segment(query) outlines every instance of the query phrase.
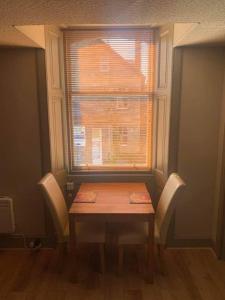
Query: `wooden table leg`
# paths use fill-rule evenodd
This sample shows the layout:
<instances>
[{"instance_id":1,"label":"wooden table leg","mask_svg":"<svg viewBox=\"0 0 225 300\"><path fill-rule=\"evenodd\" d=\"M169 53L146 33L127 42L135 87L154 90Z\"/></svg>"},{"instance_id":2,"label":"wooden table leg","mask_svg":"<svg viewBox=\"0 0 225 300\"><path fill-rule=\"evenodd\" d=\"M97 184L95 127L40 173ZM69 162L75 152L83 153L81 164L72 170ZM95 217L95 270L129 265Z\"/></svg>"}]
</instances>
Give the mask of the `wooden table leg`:
<instances>
[{"instance_id":1,"label":"wooden table leg","mask_svg":"<svg viewBox=\"0 0 225 300\"><path fill-rule=\"evenodd\" d=\"M154 256L154 218L153 214L150 218L149 223L149 230L148 247L148 274L147 279L148 283L153 283L154 273L154 265L155 261Z\"/></svg>"},{"instance_id":2,"label":"wooden table leg","mask_svg":"<svg viewBox=\"0 0 225 300\"><path fill-rule=\"evenodd\" d=\"M69 249L71 265L71 279L70 277L71 282L76 283L77 281L77 271L76 254L76 233L75 224L76 224L74 215L71 214L69 217L69 233L70 231L69 238Z\"/></svg>"}]
</instances>

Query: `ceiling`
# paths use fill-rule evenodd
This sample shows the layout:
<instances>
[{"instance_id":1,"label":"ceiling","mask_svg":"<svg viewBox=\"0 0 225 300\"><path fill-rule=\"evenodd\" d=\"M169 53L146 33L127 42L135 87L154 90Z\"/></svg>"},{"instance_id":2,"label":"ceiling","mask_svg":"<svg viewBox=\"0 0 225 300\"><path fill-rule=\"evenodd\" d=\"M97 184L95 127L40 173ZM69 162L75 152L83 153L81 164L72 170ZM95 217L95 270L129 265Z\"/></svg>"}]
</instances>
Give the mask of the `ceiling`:
<instances>
[{"instance_id":1,"label":"ceiling","mask_svg":"<svg viewBox=\"0 0 225 300\"><path fill-rule=\"evenodd\" d=\"M188 23L200 23L182 42L183 44L202 43L220 43L225 41L225 0L176 0L99 0L40 0L0 0L0 35L9 30L12 34L13 30L12 25L58 24L62 25L93 24L122 24L159 26L164 24L181 22Z\"/></svg>"}]
</instances>

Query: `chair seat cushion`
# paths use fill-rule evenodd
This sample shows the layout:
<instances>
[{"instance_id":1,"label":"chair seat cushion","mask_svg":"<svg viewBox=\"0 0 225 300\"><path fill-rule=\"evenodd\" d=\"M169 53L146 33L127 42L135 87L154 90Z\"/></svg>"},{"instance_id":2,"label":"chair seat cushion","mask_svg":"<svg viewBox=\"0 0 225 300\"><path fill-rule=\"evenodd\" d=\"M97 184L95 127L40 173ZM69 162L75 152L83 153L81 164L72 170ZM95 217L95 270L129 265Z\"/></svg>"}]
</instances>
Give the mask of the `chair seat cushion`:
<instances>
[{"instance_id":1,"label":"chair seat cushion","mask_svg":"<svg viewBox=\"0 0 225 300\"><path fill-rule=\"evenodd\" d=\"M148 240L148 223L146 222L136 222L134 223L124 223L114 224L113 226L113 230L116 235L118 244L122 244L126 245L133 244L133 245L146 243ZM159 233L157 227L155 227L154 237L157 243L158 241L159 243Z\"/></svg>"},{"instance_id":2,"label":"chair seat cushion","mask_svg":"<svg viewBox=\"0 0 225 300\"><path fill-rule=\"evenodd\" d=\"M118 244L143 244L147 242L148 232L148 230L147 223L142 222L139 222L135 223L121 223L116 225L116 230L117 240Z\"/></svg>"},{"instance_id":3,"label":"chair seat cushion","mask_svg":"<svg viewBox=\"0 0 225 300\"><path fill-rule=\"evenodd\" d=\"M96 223L90 222L77 222L76 225L76 242L79 243L105 243L105 224L100 222L94 222ZM65 229L65 237L68 241L69 235L69 224L68 224Z\"/></svg>"}]
</instances>

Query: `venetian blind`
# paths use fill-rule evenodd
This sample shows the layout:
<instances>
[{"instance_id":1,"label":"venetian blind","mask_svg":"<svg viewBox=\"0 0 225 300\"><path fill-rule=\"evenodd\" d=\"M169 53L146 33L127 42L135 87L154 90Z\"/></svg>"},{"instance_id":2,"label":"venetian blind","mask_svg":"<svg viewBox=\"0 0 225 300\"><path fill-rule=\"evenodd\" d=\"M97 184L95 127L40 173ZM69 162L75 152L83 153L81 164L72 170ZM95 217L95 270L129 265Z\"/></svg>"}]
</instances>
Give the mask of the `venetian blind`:
<instances>
[{"instance_id":1,"label":"venetian blind","mask_svg":"<svg viewBox=\"0 0 225 300\"><path fill-rule=\"evenodd\" d=\"M155 48L152 30L142 29L85 29L81 30L64 30L65 64L69 140L69 154L71 170L79 169L96 170L142 170L151 168L152 138L152 105L154 73L154 58Z\"/></svg>"}]
</instances>

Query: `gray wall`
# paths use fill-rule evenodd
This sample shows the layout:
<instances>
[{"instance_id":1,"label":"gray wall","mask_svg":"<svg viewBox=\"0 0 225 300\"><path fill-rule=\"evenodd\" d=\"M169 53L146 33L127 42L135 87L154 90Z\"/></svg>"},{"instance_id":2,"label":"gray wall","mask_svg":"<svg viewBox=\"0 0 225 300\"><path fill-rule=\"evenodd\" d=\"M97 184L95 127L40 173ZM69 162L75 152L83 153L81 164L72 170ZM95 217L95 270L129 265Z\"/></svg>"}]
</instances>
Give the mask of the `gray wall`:
<instances>
[{"instance_id":1,"label":"gray wall","mask_svg":"<svg viewBox=\"0 0 225 300\"><path fill-rule=\"evenodd\" d=\"M216 185L215 198L214 213L213 220L213 230L212 234L213 238L213 242L216 250L219 256L225 258L225 231L224 208L225 198L224 200L225 195L224 190L225 192L225 77L224 75L223 92L220 114L219 142L218 154L217 169ZM225 64L224 69L225 71ZM225 48L224 51L225 54Z\"/></svg>"},{"instance_id":2,"label":"gray wall","mask_svg":"<svg viewBox=\"0 0 225 300\"><path fill-rule=\"evenodd\" d=\"M2 49L0 51L0 135L1 139L0 154L0 195L6 195L12 197L14 201L16 222L16 233L22 233L28 236L39 236L45 234L44 203L37 187L37 183L42 176L41 136L40 118L39 112L40 106L38 95L41 95L38 90L37 69L37 53L35 49L17 48Z\"/></svg>"},{"instance_id":3,"label":"gray wall","mask_svg":"<svg viewBox=\"0 0 225 300\"><path fill-rule=\"evenodd\" d=\"M224 49L212 47L189 47L183 48L182 69L181 75L180 122L178 152L178 171L187 183L187 187L182 201L177 208L175 222L175 239L212 239L213 217L214 211L217 167L220 119L220 115L223 85L224 69Z\"/></svg>"},{"instance_id":4,"label":"gray wall","mask_svg":"<svg viewBox=\"0 0 225 300\"><path fill-rule=\"evenodd\" d=\"M211 239L213 225L216 219L215 206L215 197L219 136L219 122L221 111L221 104L225 61L223 48L205 48L189 47L183 48L181 88L180 126L178 152L178 171L187 183L186 193L182 202L177 208L175 220L175 239ZM11 196L14 200L16 216L16 232L25 234L29 236L39 236L45 234L44 202L37 188L37 183L42 175L41 136L40 117L39 112L36 49L0 49L0 88L1 92L0 101L0 134L1 138L0 157L0 166L1 170L0 179L0 194ZM129 179L124 177L121 181Z\"/></svg>"}]
</instances>

